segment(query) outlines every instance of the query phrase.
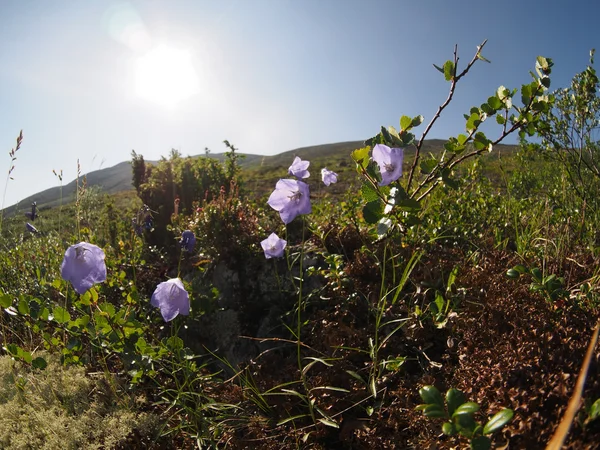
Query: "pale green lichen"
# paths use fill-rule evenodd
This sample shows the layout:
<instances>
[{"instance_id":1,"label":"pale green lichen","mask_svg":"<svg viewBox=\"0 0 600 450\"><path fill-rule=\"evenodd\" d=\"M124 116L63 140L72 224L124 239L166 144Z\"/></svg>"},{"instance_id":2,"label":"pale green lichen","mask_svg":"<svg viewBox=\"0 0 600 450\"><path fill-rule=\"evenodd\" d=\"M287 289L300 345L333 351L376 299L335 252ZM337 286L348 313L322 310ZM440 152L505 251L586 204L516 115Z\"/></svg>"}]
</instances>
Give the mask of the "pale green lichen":
<instances>
[{"instance_id":1,"label":"pale green lichen","mask_svg":"<svg viewBox=\"0 0 600 450\"><path fill-rule=\"evenodd\" d=\"M112 379L107 381L105 374L94 378L87 376L83 368L61 366L57 358L45 355L49 366L44 370L32 370L6 356L0 357L0 448L5 449L99 449L130 448L127 441L135 431L136 439L153 440L153 435L158 428L158 416L149 413L136 411L135 406Z\"/></svg>"}]
</instances>

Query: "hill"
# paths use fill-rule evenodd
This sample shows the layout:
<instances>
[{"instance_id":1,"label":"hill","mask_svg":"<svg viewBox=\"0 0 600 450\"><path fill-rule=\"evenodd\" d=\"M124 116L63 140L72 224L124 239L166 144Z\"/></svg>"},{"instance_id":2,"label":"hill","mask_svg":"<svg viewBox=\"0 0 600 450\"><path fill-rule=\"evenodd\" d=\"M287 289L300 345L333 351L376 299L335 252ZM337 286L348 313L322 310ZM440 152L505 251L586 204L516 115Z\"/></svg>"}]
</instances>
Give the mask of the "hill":
<instances>
[{"instance_id":1,"label":"hill","mask_svg":"<svg viewBox=\"0 0 600 450\"><path fill-rule=\"evenodd\" d=\"M315 176L322 167L326 166L347 180L354 180L355 176L354 169L349 155L352 151L363 146L363 141L347 141L299 148L268 156L260 155L239 153L245 157L240 160L244 178L257 195L262 195L272 188L273 179L277 179L285 174L294 157L298 156L311 162ZM114 166L90 172L85 175L88 187L99 186L105 194L115 194L125 191L133 190L132 181L131 165L130 161L124 161ZM61 201L61 188L56 186L34 194L3 210L5 215L13 215L16 211L29 209L30 204L35 201L39 208L47 208L57 206ZM74 201L77 183L76 179L62 187L62 203L66 204ZM422 153L439 153L446 141L437 139L426 140L422 148ZM503 153L511 152L518 147L511 145L499 145L495 148ZM348 183L343 183L329 190L333 194L339 194L348 187ZM209 154L209 157L224 161L225 153ZM411 159L411 152L407 152L407 157L405 163ZM207 156L197 154L194 158ZM151 164L157 161L146 161Z\"/></svg>"}]
</instances>

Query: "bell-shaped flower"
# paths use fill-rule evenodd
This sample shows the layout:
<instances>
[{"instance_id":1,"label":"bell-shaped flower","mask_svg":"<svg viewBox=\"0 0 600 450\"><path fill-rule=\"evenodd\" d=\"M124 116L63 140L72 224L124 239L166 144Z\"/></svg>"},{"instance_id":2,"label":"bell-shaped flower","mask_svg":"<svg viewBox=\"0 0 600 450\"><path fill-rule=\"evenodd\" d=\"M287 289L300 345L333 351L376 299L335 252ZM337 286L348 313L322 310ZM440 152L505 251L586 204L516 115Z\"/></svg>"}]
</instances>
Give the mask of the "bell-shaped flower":
<instances>
[{"instance_id":1,"label":"bell-shaped flower","mask_svg":"<svg viewBox=\"0 0 600 450\"><path fill-rule=\"evenodd\" d=\"M281 218L285 225L289 223L300 214L309 214L312 210L310 202L310 197L309 188L307 184L301 181L289 179L280 179L276 185L275 191L272 192L267 203L274 209L279 212Z\"/></svg>"},{"instance_id":2,"label":"bell-shaped flower","mask_svg":"<svg viewBox=\"0 0 600 450\"><path fill-rule=\"evenodd\" d=\"M288 170L290 174L300 179L306 178L310 176L308 169L310 163L309 161L301 160L301 158L296 156L292 164Z\"/></svg>"},{"instance_id":3,"label":"bell-shaped flower","mask_svg":"<svg viewBox=\"0 0 600 450\"><path fill-rule=\"evenodd\" d=\"M264 251L265 256L267 259L280 257L283 256L284 250L287 244L286 240L279 238L277 234L273 233L265 240L261 241L261 245Z\"/></svg>"},{"instance_id":4,"label":"bell-shaped flower","mask_svg":"<svg viewBox=\"0 0 600 450\"><path fill-rule=\"evenodd\" d=\"M328 186L333 183L336 183L337 181L338 174L325 168L324 167L321 171L322 180L325 185Z\"/></svg>"},{"instance_id":5,"label":"bell-shaped flower","mask_svg":"<svg viewBox=\"0 0 600 450\"><path fill-rule=\"evenodd\" d=\"M35 234L39 232L31 223L27 222L25 227L27 228L25 229L31 233Z\"/></svg>"},{"instance_id":6,"label":"bell-shaped flower","mask_svg":"<svg viewBox=\"0 0 600 450\"><path fill-rule=\"evenodd\" d=\"M159 308L162 316L165 322L171 321L178 315L189 315L190 307L189 296L182 283L181 279L177 278L173 278L159 284L152 295L151 300L151 305Z\"/></svg>"},{"instance_id":7,"label":"bell-shaped flower","mask_svg":"<svg viewBox=\"0 0 600 450\"><path fill-rule=\"evenodd\" d=\"M63 279L70 282L75 290L79 294L83 294L95 284L102 282L106 280L107 272L105 262L105 255L102 249L95 245L86 242L82 242L71 246L66 250L61 266L61 275Z\"/></svg>"},{"instance_id":8,"label":"bell-shaped flower","mask_svg":"<svg viewBox=\"0 0 600 450\"><path fill-rule=\"evenodd\" d=\"M380 186L388 185L402 176L403 154L405 149L399 148L391 148L382 144L376 144L372 152L373 159L379 166L382 179L379 183Z\"/></svg>"},{"instance_id":9,"label":"bell-shaped flower","mask_svg":"<svg viewBox=\"0 0 600 450\"><path fill-rule=\"evenodd\" d=\"M196 240L195 236L193 232L189 230L185 230L182 234L182 235L181 239L179 243L182 248L186 251L191 253L193 251L195 244Z\"/></svg>"}]
</instances>

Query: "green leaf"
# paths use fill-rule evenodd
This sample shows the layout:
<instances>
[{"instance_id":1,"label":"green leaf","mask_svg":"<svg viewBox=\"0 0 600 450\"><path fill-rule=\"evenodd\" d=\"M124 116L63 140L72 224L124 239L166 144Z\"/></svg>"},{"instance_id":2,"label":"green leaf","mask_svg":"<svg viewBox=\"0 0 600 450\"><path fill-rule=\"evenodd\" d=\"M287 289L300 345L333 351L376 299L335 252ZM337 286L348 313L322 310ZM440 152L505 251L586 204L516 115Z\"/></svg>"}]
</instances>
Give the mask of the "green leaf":
<instances>
[{"instance_id":1,"label":"green leaf","mask_svg":"<svg viewBox=\"0 0 600 450\"><path fill-rule=\"evenodd\" d=\"M448 60L444 65L444 72L445 80L447 81L451 81L454 77L455 73L455 67L454 63L450 60Z\"/></svg>"},{"instance_id":2,"label":"green leaf","mask_svg":"<svg viewBox=\"0 0 600 450\"><path fill-rule=\"evenodd\" d=\"M115 308L113 304L107 302L103 302L98 306L99 310L105 313L109 317L114 317L115 315Z\"/></svg>"},{"instance_id":3,"label":"green leaf","mask_svg":"<svg viewBox=\"0 0 600 450\"><path fill-rule=\"evenodd\" d=\"M468 414L472 414L476 412L480 409L480 407L477 403L473 402L469 402L465 403L461 404L463 405L458 406L452 415L454 417L460 415Z\"/></svg>"},{"instance_id":4,"label":"green leaf","mask_svg":"<svg viewBox=\"0 0 600 450\"><path fill-rule=\"evenodd\" d=\"M514 269L510 269L506 272L506 276L511 279L517 279L520 277L520 273Z\"/></svg>"},{"instance_id":5,"label":"green leaf","mask_svg":"<svg viewBox=\"0 0 600 450\"><path fill-rule=\"evenodd\" d=\"M443 74L444 74L444 69L440 67L435 64L432 65L437 69L437 70Z\"/></svg>"},{"instance_id":6,"label":"green leaf","mask_svg":"<svg viewBox=\"0 0 600 450\"><path fill-rule=\"evenodd\" d=\"M448 151L454 153L460 153L466 148L465 143L460 143L458 139L454 137L450 137L448 141L444 144L444 148ZM458 136L464 136L462 134Z\"/></svg>"},{"instance_id":7,"label":"green leaf","mask_svg":"<svg viewBox=\"0 0 600 450\"><path fill-rule=\"evenodd\" d=\"M491 441L488 437L484 436L477 436L471 440L471 442L470 446L472 450L490 450L491 448Z\"/></svg>"},{"instance_id":8,"label":"green leaf","mask_svg":"<svg viewBox=\"0 0 600 450\"><path fill-rule=\"evenodd\" d=\"M0 306L4 308L7 308L12 305L12 298L9 294L3 293L1 294L0 295Z\"/></svg>"},{"instance_id":9,"label":"green leaf","mask_svg":"<svg viewBox=\"0 0 600 450\"><path fill-rule=\"evenodd\" d=\"M493 150L492 149L492 143L486 136L483 132L477 132L474 137L473 143L476 150L482 150L486 149L489 151Z\"/></svg>"},{"instance_id":10,"label":"green leaf","mask_svg":"<svg viewBox=\"0 0 600 450\"><path fill-rule=\"evenodd\" d=\"M458 183L457 181L450 178L450 169L446 169L442 171L442 177L441 175L442 180L446 185L452 189L458 189L459 187Z\"/></svg>"},{"instance_id":11,"label":"green leaf","mask_svg":"<svg viewBox=\"0 0 600 450\"><path fill-rule=\"evenodd\" d=\"M412 127L416 127L420 125L424 120L424 117L421 115L417 115L419 116L415 116L412 120Z\"/></svg>"},{"instance_id":12,"label":"green leaf","mask_svg":"<svg viewBox=\"0 0 600 450\"><path fill-rule=\"evenodd\" d=\"M491 63L491 61L483 56L479 53L477 53L477 57L478 59L488 63Z\"/></svg>"},{"instance_id":13,"label":"green leaf","mask_svg":"<svg viewBox=\"0 0 600 450\"><path fill-rule=\"evenodd\" d=\"M370 157L369 155L370 151L370 147L368 146L353 151L351 155L356 164L364 168L368 165Z\"/></svg>"},{"instance_id":14,"label":"green leaf","mask_svg":"<svg viewBox=\"0 0 600 450\"><path fill-rule=\"evenodd\" d=\"M374 377L371 377L369 385L369 389L373 398L377 398L377 392L376 388L375 379Z\"/></svg>"},{"instance_id":15,"label":"green leaf","mask_svg":"<svg viewBox=\"0 0 600 450\"><path fill-rule=\"evenodd\" d=\"M356 379L360 381L365 384L367 384L366 383L362 376L357 373L357 372L350 370L346 370L346 374L347 373Z\"/></svg>"},{"instance_id":16,"label":"green leaf","mask_svg":"<svg viewBox=\"0 0 600 450\"><path fill-rule=\"evenodd\" d=\"M490 116L494 114L495 114L496 110L489 106L489 104L485 103L481 105L481 110Z\"/></svg>"},{"instance_id":17,"label":"green leaf","mask_svg":"<svg viewBox=\"0 0 600 450\"><path fill-rule=\"evenodd\" d=\"M551 67L553 66L553 62L550 58L546 58L542 56L538 56L536 59L536 69L538 69L538 67L542 74L543 75L549 75L551 71Z\"/></svg>"},{"instance_id":18,"label":"green leaf","mask_svg":"<svg viewBox=\"0 0 600 450\"><path fill-rule=\"evenodd\" d=\"M421 207L420 203L415 199L405 198L407 199L402 199L396 200L395 206L403 210L411 212L415 212L420 211Z\"/></svg>"},{"instance_id":19,"label":"green leaf","mask_svg":"<svg viewBox=\"0 0 600 450\"><path fill-rule=\"evenodd\" d=\"M438 389L431 385L427 385L419 390L419 394L423 401L427 404L434 404L438 406L443 409L444 405L443 399Z\"/></svg>"},{"instance_id":20,"label":"green leaf","mask_svg":"<svg viewBox=\"0 0 600 450\"><path fill-rule=\"evenodd\" d=\"M32 362L32 356L30 352L26 351L23 350L19 348L19 353L18 355L20 359L29 364L33 363Z\"/></svg>"},{"instance_id":21,"label":"green leaf","mask_svg":"<svg viewBox=\"0 0 600 450\"><path fill-rule=\"evenodd\" d=\"M47 363L45 359L41 357L38 357L32 360L32 365L34 368L42 370L46 368L47 367Z\"/></svg>"},{"instance_id":22,"label":"green leaf","mask_svg":"<svg viewBox=\"0 0 600 450\"><path fill-rule=\"evenodd\" d=\"M361 193L363 198L367 203L369 202L378 201L380 198L375 188L369 183L364 183L361 187Z\"/></svg>"},{"instance_id":23,"label":"green leaf","mask_svg":"<svg viewBox=\"0 0 600 450\"><path fill-rule=\"evenodd\" d=\"M328 419L322 418L317 419L317 420L327 426L335 428L339 428L339 425L335 421Z\"/></svg>"},{"instance_id":24,"label":"green leaf","mask_svg":"<svg viewBox=\"0 0 600 450\"><path fill-rule=\"evenodd\" d=\"M445 422L442 426L442 432L446 435L451 436L455 434L456 434L456 428L454 424L450 422Z\"/></svg>"},{"instance_id":25,"label":"green leaf","mask_svg":"<svg viewBox=\"0 0 600 450\"><path fill-rule=\"evenodd\" d=\"M535 83L533 87L532 88L531 84L523 84L521 88L521 100L524 105L528 105L535 90Z\"/></svg>"},{"instance_id":26,"label":"green leaf","mask_svg":"<svg viewBox=\"0 0 600 450\"><path fill-rule=\"evenodd\" d=\"M279 426L291 421L292 421L306 417L308 417L308 414L300 414L302 415L297 415L288 417L276 423L278 424L275 425Z\"/></svg>"},{"instance_id":27,"label":"green leaf","mask_svg":"<svg viewBox=\"0 0 600 450\"><path fill-rule=\"evenodd\" d=\"M183 344L183 340L177 336L171 336L173 337L168 338L166 342L167 342L167 347L173 351L182 350L184 346Z\"/></svg>"},{"instance_id":28,"label":"green leaf","mask_svg":"<svg viewBox=\"0 0 600 450\"><path fill-rule=\"evenodd\" d=\"M428 174L432 172L435 168L437 166L438 162L435 158L430 158L428 159L422 160L420 164L421 172L425 174Z\"/></svg>"},{"instance_id":29,"label":"green leaf","mask_svg":"<svg viewBox=\"0 0 600 450\"><path fill-rule=\"evenodd\" d=\"M458 429L460 433L466 436L470 437L477 425L474 419L472 414L456 414L456 411L453 416L453 420Z\"/></svg>"},{"instance_id":30,"label":"green leaf","mask_svg":"<svg viewBox=\"0 0 600 450\"><path fill-rule=\"evenodd\" d=\"M374 224L378 222L383 216L383 208L384 210L383 202L379 200L375 200L377 201L372 201L367 203L363 208L363 216L366 222L370 224Z\"/></svg>"},{"instance_id":31,"label":"green leaf","mask_svg":"<svg viewBox=\"0 0 600 450\"><path fill-rule=\"evenodd\" d=\"M497 111L497 110L501 109L503 105L501 100L497 97L496 96L493 96L489 97L487 102L489 106L493 109Z\"/></svg>"},{"instance_id":32,"label":"green leaf","mask_svg":"<svg viewBox=\"0 0 600 450\"><path fill-rule=\"evenodd\" d=\"M435 301L434 299L434 304L437 310L436 313L439 314L443 314L444 310L445 303L446 303L444 298L441 292L436 290Z\"/></svg>"},{"instance_id":33,"label":"green leaf","mask_svg":"<svg viewBox=\"0 0 600 450\"><path fill-rule=\"evenodd\" d=\"M594 402L590 408L588 416L590 420L594 420L600 417L600 399L599 399Z\"/></svg>"},{"instance_id":34,"label":"green leaf","mask_svg":"<svg viewBox=\"0 0 600 450\"><path fill-rule=\"evenodd\" d=\"M30 309L28 301L24 298L20 298L17 308L18 312L23 315L29 315L30 313Z\"/></svg>"},{"instance_id":35,"label":"green leaf","mask_svg":"<svg viewBox=\"0 0 600 450\"><path fill-rule=\"evenodd\" d=\"M497 114L496 117L496 122L500 125L504 125L506 122L506 120L504 116L500 114Z\"/></svg>"},{"instance_id":36,"label":"green leaf","mask_svg":"<svg viewBox=\"0 0 600 450\"><path fill-rule=\"evenodd\" d=\"M468 132L475 129L481 124L480 115L477 113L472 113L469 117L467 121L465 126Z\"/></svg>"},{"instance_id":37,"label":"green leaf","mask_svg":"<svg viewBox=\"0 0 600 450\"><path fill-rule=\"evenodd\" d=\"M447 391L446 396L446 401L449 415L452 415L459 406L463 404L467 401L466 397L463 392L455 388L452 388Z\"/></svg>"},{"instance_id":38,"label":"green leaf","mask_svg":"<svg viewBox=\"0 0 600 450\"><path fill-rule=\"evenodd\" d=\"M79 303L82 305L88 306L92 304L91 299L91 294L90 290L86 291L84 294L79 297Z\"/></svg>"},{"instance_id":39,"label":"green leaf","mask_svg":"<svg viewBox=\"0 0 600 450\"><path fill-rule=\"evenodd\" d=\"M438 405L434 404L428 404L423 410L423 412L426 417L435 418L448 418L444 409Z\"/></svg>"},{"instance_id":40,"label":"green leaf","mask_svg":"<svg viewBox=\"0 0 600 450\"><path fill-rule=\"evenodd\" d=\"M5 347L5 348L10 354L14 356L18 356L19 350L23 351L15 344L7 344Z\"/></svg>"},{"instance_id":41,"label":"green leaf","mask_svg":"<svg viewBox=\"0 0 600 450\"><path fill-rule=\"evenodd\" d=\"M68 311L63 308L59 306L57 306L53 309L52 313L54 320L55 321L60 324L63 324L70 321L71 317Z\"/></svg>"},{"instance_id":42,"label":"green leaf","mask_svg":"<svg viewBox=\"0 0 600 450\"><path fill-rule=\"evenodd\" d=\"M501 428L506 424L513 418L514 414L513 410L507 408L500 411L493 416L485 425L483 430L483 434L490 434L497 430Z\"/></svg>"},{"instance_id":43,"label":"green leaf","mask_svg":"<svg viewBox=\"0 0 600 450\"><path fill-rule=\"evenodd\" d=\"M90 316L88 315L83 315L83 316L78 318L75 322L78 327L80 328L84 328L89 324L90 320Z\"/></svg>"},{"instance_id":44,"label":"green leaf","mask_svg":"<svg viewBox=\"0 0 600 450\"><path fill-rule=\"evenodd\" d=\"M400 137L398 132L393 126L389 126L387 129L388 132L394 142L398 142L400 141Z\"/></svg>"},{"instance_id":45,"label":"green leaf","mask_svg":"<svg viewBox=\"0 0 600 450\"><path fill-rule=\"evenodd\" d=\"M402 116L400 120L400 126L402 130L407 130L412 127L413 119L407 116Z\"/></svg>"}]
</instances>

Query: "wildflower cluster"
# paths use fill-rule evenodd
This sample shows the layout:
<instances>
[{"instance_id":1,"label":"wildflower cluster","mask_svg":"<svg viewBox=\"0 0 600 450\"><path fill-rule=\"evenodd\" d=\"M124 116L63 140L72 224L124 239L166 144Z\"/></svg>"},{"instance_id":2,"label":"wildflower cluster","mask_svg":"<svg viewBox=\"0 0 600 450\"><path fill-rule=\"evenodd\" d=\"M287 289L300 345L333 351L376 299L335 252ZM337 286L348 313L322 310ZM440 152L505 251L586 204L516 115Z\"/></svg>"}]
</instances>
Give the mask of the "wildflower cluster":
<instances>
[{"instance_id":1,"label":"wildflower cluster","mask_svg":"<svg viewBox=\"0 0 600 450\"><path fill-rule=\"evenodd\" d=\"M299 215L310 214L312 210L310 199L310 193L308 184L301 180L309 177L310 173L308 169L310 162L302 159L296 156L292 164L288 169L288 173L298 179L280 179L277 183L267 202L274 210L278 211L281 219L286 225L293 221ZM273 232L269 237L260 243L267 259L283 256L283 252L287 243ZM337 182L338 174L323 167L321 173L323 183L327 186Z\"/></svg>"},{"instance_id":2,"label":"wildflower cluster","mask_svg":"<svg viewBox=\"0 0 600 450\"><path fill-rule=\"evenodd\" d=\"M99 246L85 242L70 246L66 251L61 266L61 277L70 283L78 294L84 295L93 285L106 281L107 275L107 270L105 262L105 253ZM189 295L179 277L159 283L151 297L151 305L159 308L165 322L169 322L179 315L189 315L190 311ZM180 244L185 251L192 253L196 239L192 231L187 230L182 233Z\"/></svg>"}]
</instances>

